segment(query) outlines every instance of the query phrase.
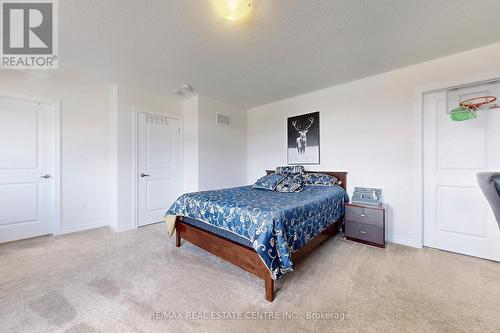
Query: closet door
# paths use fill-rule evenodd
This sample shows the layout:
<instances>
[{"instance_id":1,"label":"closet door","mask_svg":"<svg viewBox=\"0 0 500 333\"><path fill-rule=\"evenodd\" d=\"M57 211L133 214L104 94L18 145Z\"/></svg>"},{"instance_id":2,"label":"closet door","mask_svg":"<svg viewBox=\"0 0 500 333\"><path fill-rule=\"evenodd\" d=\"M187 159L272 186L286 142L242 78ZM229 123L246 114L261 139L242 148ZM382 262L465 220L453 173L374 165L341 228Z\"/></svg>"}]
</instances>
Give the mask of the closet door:
<instances>
[{"instance_id":1,"label":"closet door","mask_svg":"<svg viewBox=\"0 0 500 333\"><path fill-rule=\"evenodd\" d=\"M179 120L163 116L140 112L138 113L137 144L137 158L138 172L137 177L138 191L137 195L138 201L138 226L142 226L163 221L164 214L179 194L179 179L180 175L179 164L179 153L180 133Z\"/></svg>"},{"instance_id":2,"label":"closet door","mask_svg":"<svg viewBox=\"0 0 500 333\"><path fill-rule=\"evenodd\" d=\"M424 245L440 249L488 259L500 261L500 231L490 208L478 186L475 173L482 171L500 171L500 108L477 112L477 118L465 121L452 121L449 111L466 99L483 95L491 95L500 96L500 86L491 84L445 92L441 92L425 95L424 100L423 146L424 152Z\"/></svg>"},{"instance_id":3,"label":"closet door","mask_svg":"<svg viewBox=\"0 0 500 333\"><path fill-rule=\"evenodd\" d=\"M56 170L56 115L55 106L6 96L0 96L0 242L10 241L54 233L57 215L55 174Z\"/></svg>"}]
</instances>

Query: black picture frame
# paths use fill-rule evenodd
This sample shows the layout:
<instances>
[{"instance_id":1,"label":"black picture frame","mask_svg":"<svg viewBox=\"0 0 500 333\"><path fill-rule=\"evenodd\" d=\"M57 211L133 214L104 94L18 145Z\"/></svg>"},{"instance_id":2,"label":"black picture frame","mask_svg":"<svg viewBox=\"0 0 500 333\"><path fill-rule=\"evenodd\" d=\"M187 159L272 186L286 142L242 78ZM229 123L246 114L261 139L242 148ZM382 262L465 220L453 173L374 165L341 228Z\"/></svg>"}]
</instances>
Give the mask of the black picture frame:
<instances>
[{"instance_id":1,"label":"black picture frame","mask_svg":"<svg viewBox=\"0 0 500 333\"><path fill-rule=\"evenodd\" d=\"M320 112L313 112L297 116L289 117L287 119L287 164L291 165L320 164Z\"/></svg>"}]
</instances>

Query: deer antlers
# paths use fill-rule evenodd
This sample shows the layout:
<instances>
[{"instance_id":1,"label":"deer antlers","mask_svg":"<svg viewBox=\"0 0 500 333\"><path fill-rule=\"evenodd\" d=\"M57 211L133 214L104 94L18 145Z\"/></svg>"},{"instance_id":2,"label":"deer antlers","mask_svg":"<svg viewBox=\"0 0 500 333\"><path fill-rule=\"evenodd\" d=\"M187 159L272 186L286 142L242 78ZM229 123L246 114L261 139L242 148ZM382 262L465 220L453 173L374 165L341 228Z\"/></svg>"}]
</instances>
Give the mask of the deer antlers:
<instances>
[{"instance_id":1,"label":"deer antlers","mask_svg":"<svg viewBox=\"0 0 500 333\"><path fill-rule=\"evenodd\" d=\"M309 125L303 130L308 130L312 125L314 123L314 119L313 117L309 117L308 119L309 121Z\"/></svg>"},{"instance_id":2,"label":"deer antlers","mask_svg":"<svg viewBox=\"0 0 500 333\"><path fill-rule=\"evenodd\" d=\"M302 132L306 131L311 127L314 122L314 117L310 117L308 118L309 124L305 126L305 128L302 126L297 127L297 121L293 121L292 124L295 129L300 132Z\"/></svg>"}]
</instances>

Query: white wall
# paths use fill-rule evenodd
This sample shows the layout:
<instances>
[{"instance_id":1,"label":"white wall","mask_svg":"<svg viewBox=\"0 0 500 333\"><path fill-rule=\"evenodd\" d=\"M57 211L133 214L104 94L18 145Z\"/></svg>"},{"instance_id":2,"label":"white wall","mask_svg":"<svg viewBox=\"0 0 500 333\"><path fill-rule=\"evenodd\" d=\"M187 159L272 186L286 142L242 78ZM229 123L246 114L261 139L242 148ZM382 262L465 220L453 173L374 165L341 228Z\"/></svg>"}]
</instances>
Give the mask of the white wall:
<instances>
[{"instance_id":1,"label":"white wall","mask_svg":"<svg viewBox=\"0 0 500 333\"><path fill-rule=\"evenodd\" d=\"M244 185L246 181L246 115L244 110L204 96L195 95L184 101L183 106L184 128L184 192L192 192L202 190L210 190ZM231 117L231 126L216 124L216 113L221 113Z\"/></svg>"},{"instance_id":2,"label":"white wall","mask_svg":"<svg viewBox=\"0 0 500 333\"><path fill-rule=\"evenodd\" d=\"M183 192L196 192L199 188L199 96L195 95L187 99L183 103L183 163L184 167L183 178Z\"/></svg>"},{"instance_id":3,"label":"white wall","mask_svg":"<svg viewBox=\"0 0 500 333\"><path fill-rule=\"evenodd\" d=\"M199 189L204 190L217 189L244 185L246 182L246 119L245 110L234 107L204 96L199 96L199 141L200 145L199 152ZM231 120L230 126L216 124L216 113L221 113L230 116Z\"/></svg>"},{"instance_id":4,"label":"white wall","mask_svg":"<svg viewBox=\"0 0 500 333\"><path fill-rule=\"evenodd\" d=\"M390 241L411 245L418 245L419 234L418 209L418 146L417 135L418 131L416 93L419 88L442 83L444 89L449 82L465 82L489 76L494 77L500 73L500 43L489 46L333 87L247 110L247 182L253 182L264 174L264 170L286 164L285 135L285 117L316 111L320 111L321 155L321 165L309 166L310 170L348 170L348 190L350 195L354 186L371 186L383 188L385 201L389 206L388 232Z\"/></svg>"},{"instance_id":5,"label":"white wall","mask_svg":"<svg viewBox=\"0 0 500 333\"><path fill-rule=\"evenodd\" d=\"M112 212L116 211L116 219L112 220L110 224L115 230L120 231L135 228L135 184L136 180L134 160L135 152L135 124L136 110L155 113L180 119L182 119L182 100L176 96L156 94L125 86L120 85L116 88L116 108L114 112L116 116L116 121L111 123L110 133L116 133L116 146L111 154L116 160L116 173L111 177L116 177L116 187L113 188L111 197L116 199L116 203L112 202L109 210ZM111 180L111 187L115 183ZM116 125L116 129L112 128Z\"/></svg>"},{"instance_id":6,"label":"white wall","mask_svg":"<svg viewBox=\"0 0 500 333\"><path fill-rule=\"evenodd\" d=\"M108 115L109 95L111 87L93 82L87 82L51 77L46 72L26 72L2 71L0 75L0 90L38 97L59 100L61 104L61 216L62 232L70 232L107 225L109 221L109 189L108 185L109 169L109 135L108 131L110 119Z\"/></svg>"}]
</instances>

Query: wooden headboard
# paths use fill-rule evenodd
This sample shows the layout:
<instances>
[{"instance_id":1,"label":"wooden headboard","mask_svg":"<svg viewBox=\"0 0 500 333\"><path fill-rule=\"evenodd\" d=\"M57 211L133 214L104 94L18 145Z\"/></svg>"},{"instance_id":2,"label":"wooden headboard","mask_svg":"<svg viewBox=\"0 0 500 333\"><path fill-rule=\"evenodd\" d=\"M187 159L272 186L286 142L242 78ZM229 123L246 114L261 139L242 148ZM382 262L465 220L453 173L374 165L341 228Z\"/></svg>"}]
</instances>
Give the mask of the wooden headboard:
<instances>
[{"instance_id":1,"label":"wooden headboard","mask_svg":"<svg viewBox=\"0 0 500 333\"><path fill-rule=\"evenodd\" d=\"M304 172L307 174L312 173L320 173L330 175L336 177L340 182L341 180L341 185L339 185L347 191L347 172L331 171L308 171L310 170ZM267 175L275 173L275 170L266 170Z\"/></svg>"}]
</instances>

